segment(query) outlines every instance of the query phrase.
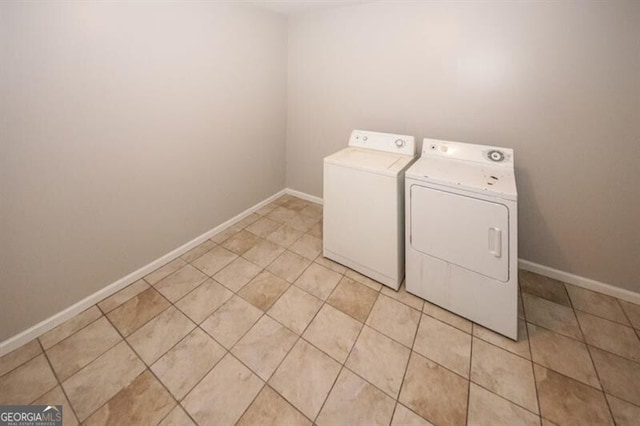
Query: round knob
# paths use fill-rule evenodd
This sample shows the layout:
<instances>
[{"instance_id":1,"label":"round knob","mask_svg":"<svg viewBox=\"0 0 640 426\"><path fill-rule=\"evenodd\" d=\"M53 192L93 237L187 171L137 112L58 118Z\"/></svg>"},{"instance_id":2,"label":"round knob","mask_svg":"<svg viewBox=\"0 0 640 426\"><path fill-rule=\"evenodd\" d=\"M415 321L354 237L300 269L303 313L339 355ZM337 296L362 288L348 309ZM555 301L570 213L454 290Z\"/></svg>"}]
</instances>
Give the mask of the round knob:
<instances>
[{"instance_id":1,"label":"round knob","mask_svg":"<svg viewBox=\"0 0 640 426\"><path fill-rule=\"evenodd\" d=\"M505 157L504 153L498 150L492 150L488 152L488 158L492 161L496 162L500 162L504 160L506 158Z\"/></svg>"},{"instance_id":2,"label":"round knob","mask_svg":"<svg viewBox=\"0 0 640 426\"><path fill-rule=\"evenodd\" d=\"M396 139L395 142L396 147L401 148L405 146L405 141L401 139Z\"/></svg>"},{"instance_id":3,"label":"round knob","mask_svg":"<svg viewBox=\"0 0 640 426\"><path fill-rule=\"evenodd\" d=\"M367 136L363 136L362 140L363 138L363 142L364 140L365 142L369 139L368 138Z\"/></svg>"}]
</instances>

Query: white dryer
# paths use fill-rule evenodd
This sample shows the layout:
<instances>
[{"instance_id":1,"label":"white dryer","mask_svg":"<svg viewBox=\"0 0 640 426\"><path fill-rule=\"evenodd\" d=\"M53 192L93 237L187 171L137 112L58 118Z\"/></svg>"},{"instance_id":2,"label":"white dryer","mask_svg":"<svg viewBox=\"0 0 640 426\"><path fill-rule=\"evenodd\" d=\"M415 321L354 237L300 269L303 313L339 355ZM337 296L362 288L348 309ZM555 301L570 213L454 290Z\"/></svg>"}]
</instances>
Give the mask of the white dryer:
<instances>
[{"instance_id":1,"label":"white dryer","mask_svg":"<svg viewBox=\"0 0 640 426\"><path fill-rule=\"evenodd\" d=\"M421 158L407 170L405 182L406 200L406 287L408 291L433 303L517 341L518 318L517 313L518 284L517 255L517 192L514 171L514 155L511 149L429 139L424 139Z\"/></svg>"},{"instance_id":2,"label":"white dryer","mask_svg":"<svg viewBox=\"0 0 640 426\"><path fill-rule=\"evenodd\" d=\"M354 130L350 137L348 147L324 158L324 173L323 252L324 256L355 270L394 289L398 288L404 276L404 172L415 158L415 137L358 130Z\"/></svg>"}]
</instances>

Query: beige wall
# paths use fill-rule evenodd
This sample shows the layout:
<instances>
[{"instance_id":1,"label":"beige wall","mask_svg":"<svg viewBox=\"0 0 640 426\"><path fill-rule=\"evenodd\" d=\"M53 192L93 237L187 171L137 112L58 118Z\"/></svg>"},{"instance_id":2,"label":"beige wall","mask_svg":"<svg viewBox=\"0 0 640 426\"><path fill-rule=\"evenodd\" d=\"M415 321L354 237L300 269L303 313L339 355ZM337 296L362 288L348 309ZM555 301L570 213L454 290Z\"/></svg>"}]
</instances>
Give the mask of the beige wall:
<instances>
[{"instance_id":1,"label":"beige wall","mask_svg":"<svg viewBox=\"0 0 640 426\"><path fill-rule=\"evenodd\" d=\"M491 1L449 2L377 2L295 17L289 21L287 151L287 186L322 197L322 157L345 146L351 129L358 128L461 141L514 148L519 196L520 258L632 290L640 292L640 1L519 2Z\"/></svg>"},{"instance_id":2,"label":"beige wall","mask_svg":"<svg viewBox=\"0 0 640 426\"><path fill-rule=\"evenodd\" d=\"M0 2L0 257L0 342L73 304L228 219L284 187L286 97L286 18L252 7L219 5L213 2L4 2Z\"/></svg>"}]
</instances>

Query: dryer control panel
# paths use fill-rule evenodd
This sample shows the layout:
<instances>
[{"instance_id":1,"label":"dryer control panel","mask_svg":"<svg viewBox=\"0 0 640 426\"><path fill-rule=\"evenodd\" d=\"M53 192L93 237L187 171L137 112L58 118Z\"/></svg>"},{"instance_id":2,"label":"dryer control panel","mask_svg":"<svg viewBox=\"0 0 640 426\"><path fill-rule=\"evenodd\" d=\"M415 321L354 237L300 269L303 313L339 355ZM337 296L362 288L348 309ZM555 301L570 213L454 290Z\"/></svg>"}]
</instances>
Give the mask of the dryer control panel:
<instances>
[{"instance_id":1,"label":"dryer control panel","mask_svg":"<svg viewBox=\"0 0 640 426\"><path fill-rule=\"evenodd\" d=\"M448 141L424 138L423 142L422 153L423 156L430 156L458 160L470 161L478 163L489 164L500 167L501 166L509 168L513 168L514 159L512 149L499 147Z\"/></svg>"},{"instance_id":2,"label":"dryer control panel","mask_svg":"<svg viewBox=\"0 0 640 426\"><path fill-rule=\"evenodd\" d=\"M376 132L360 130L353 130L349 142L349 146L399 154L411 156L415 156L415 138L411 136Z\"/></svg>"}]
</instances>

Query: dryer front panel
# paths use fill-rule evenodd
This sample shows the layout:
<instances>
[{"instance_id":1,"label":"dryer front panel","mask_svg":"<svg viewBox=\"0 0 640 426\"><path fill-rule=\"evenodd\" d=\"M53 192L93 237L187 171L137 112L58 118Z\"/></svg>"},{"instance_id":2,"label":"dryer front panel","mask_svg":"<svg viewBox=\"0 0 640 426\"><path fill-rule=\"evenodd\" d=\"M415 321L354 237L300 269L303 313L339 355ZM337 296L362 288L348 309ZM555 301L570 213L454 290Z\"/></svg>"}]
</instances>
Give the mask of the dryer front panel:
<instances>
[{"instance_id":1,"label":"dryer front panel","mask_svg":"<svg viewBox=\"0 0 640 426\"><path fill-rule=\"evenodd\" d=\"M505 205L412 184L410 194L410 243L413 249L485 276L505 282L509 281L509 211Z\"/></svg>"}]
</instances>

